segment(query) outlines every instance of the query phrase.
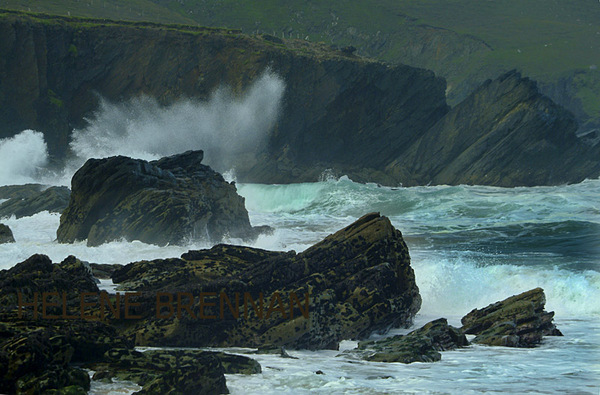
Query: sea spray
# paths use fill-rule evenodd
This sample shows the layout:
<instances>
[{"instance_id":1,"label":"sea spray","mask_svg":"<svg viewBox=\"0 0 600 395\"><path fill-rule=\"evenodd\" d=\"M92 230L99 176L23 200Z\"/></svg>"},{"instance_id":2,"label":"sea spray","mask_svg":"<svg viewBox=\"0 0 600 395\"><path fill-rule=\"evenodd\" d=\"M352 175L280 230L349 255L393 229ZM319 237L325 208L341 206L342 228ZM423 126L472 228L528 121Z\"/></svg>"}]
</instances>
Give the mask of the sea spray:
<instances>
[{"instance_id":1,"label":"sea spray","mask_svg":"<svg viewBox=\"0 0 600 395\"><path fill-rule=\"evenodd\" d=\"M255 153L264 147L271 130L277 119L285 87L283 80L272 72L266 71L240 96L235 96L229 88L223 87L218 89L204 102L192 99L183 99L167 106L161 106L155 99L144 96L135 98L123 103L112 103L104 99L100 100L100 107L88 121L88 126L74 131L70 147L82 164L85 159L121 155L150 160L179 153L192 149L204 149L205 157L204 162L222 173L231 169L239 158Z\"/></svg>"},{"instance_id":2,"label":"sea spray","mask_svg":"<svg viewBox=\"0 0 600 395\"><path fill-rule=\"evenodd\" d=\"M48 161L48 149L42 133L31 130L26 130L10 138L0 139L0 185L22 184L35 182L39 180Z\"/></svg>"}]
</instances>

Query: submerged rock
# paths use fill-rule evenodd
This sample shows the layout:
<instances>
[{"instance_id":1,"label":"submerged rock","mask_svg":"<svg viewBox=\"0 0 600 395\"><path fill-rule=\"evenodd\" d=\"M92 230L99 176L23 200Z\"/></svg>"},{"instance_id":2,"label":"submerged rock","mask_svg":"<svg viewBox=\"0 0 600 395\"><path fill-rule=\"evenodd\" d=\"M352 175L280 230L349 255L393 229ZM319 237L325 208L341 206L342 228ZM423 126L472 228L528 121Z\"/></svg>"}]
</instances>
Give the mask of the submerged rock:
<instances>
[{"instance_id":1,"label":"submerged rock","mask_svg":"<svg viewBox=\"0 0 600 395\"><path fill-rule=\"evenodd\" d=\"M138 291L141 306L134 312L144 317L140 322L123 323L126 335L135 337L138 345L167 346L209 346L280 347L314 349L337 349L339 340L366 337L374 331L384 331L393 326L409 326L420 306L421 300L410 263L408 250L400 232L393 227L388 218L372 212L301 253L289 252L271 252L249 247L218 245L209 250L190 251L180 258L138 262L127 265L113 274L113 281L129 291ZM157 292L164 292L162 311L157 309Z\"/></svg>"},{"instance_id":2,"label":"submerged rock","mask_svg":"<svg viewBox=\"0 0 600 395\"><path fill-rule=\"evenodd\" d=\"M411 332L406 335L400 335L387 338L381 340L360 342L356 350L351 350L342 355L358 355L363 359L370 361L381 362L399 362L403 363L424 362L430 362L439 361L441 357L440 351L452 350L461 347L467 346L468 342L464 334L461 330L448 325L447 319L441 318L427 324L421 328Z\"/></svg>"},{"instance_id":3,"label":"submerged rock","mask_svg":"<svg viewBox=\"0 0 600 395\"><path fill-rule=\"evenodd\" d=\"M7 225L1 224L0 225L0 244L7 243L14 243L15 241L13 234L11 230Z\"/></svg>"},{"instance_id":4,"label":"submerged rock","mask_svg":"<svg viewBox=\"0 0 600 395\"><path fill-rule=\"evenodd\" d=\"M226 182L221 175L202 163L203 151L190 151L152 162L120 156L103 159L90 159L73 175L71 201L62 215L57 235L58 242L67 243L87 239L88 247L123 238L161 245L178 244L190 240L220 241L224 237L251 239L257 236L259 231L250 225L243 198L237 194L235 184Z\"/></svg>"},{"instance_id":5,"label":"submerged rock","mask_svg":"<svg viewBox=\"0 0 600 395\"><path fill-rule=\"evenodd\" d=\"M533 347L542 341L543 336L563 336L553 323L554 312L544 312L545 298L543 289L537 288L492 304L480 310L475 309L461 319L464 333L478 335L473 339L474 343L497 346L518 347Z\"/></svg>"},{"instance_id":6,"label":"submerged rock","mask_svg":"<svg viewBox=\"0 0 600 395\"><path fill-rule=\"evenodd\" d=\"M61 187L53 186L36 193L32 193L25 197L16 197L12 198L7 201L0 204L0 217L9 217L13 215L19 218L32 215L44 211L48 211L52 213L62 213L69 203L70 191L67 187Z\"/></svg>"}]
</instances>

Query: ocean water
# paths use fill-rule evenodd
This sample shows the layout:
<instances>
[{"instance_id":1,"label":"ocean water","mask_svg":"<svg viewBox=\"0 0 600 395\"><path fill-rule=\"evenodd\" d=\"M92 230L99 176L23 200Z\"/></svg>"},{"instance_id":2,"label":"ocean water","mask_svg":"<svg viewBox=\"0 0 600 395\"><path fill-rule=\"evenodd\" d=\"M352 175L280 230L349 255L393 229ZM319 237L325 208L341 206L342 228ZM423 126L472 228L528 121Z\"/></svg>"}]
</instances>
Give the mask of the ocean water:
<instances>
[{"instance_id":1,"label":"ocean water","mask_svg":"<svg viewBox=\"0 0 600 395\"><path fill-rule=\"evenodd\" d=\"M269 224L276 229L273 235L262 236L252 245L267 249L301 251L368 212L377 211L390 218L395 227L401 230L408 245L424 305L415 321L415 328L438 317L447 317L451 324L459 326L461 317L471 310L539 286L547 293L547 310L556 312L555 321L565 337L549 337L537 349L517 349L477 346L442 353L442 361L437 363L389 364L350 360L332 351L290 351L298 360L269 355L253 355L263 366L263 374L250 376L227 375L228 386L233 394L262 393L347 393L352 394L417 393L473 393L492 392L515 393L557 393L598 394L600 390L600 180L588 180L578 184L554 187L504 188L473 186L447 186L392 188L354 183L346 177L315 183L284 185L238 184L238 191L245 198L253 225ZM201 243L195 245L158 247L142 243L119 241L91 248L82 243L67 245L54 242L60 216L45 212L21 219L5 218L1 220L12 228L17 243L0 245L0 268L8 268L35 253L45 253L57 262L72 254L89 262L125 264L136 260L178 256L189 249L210 247ZM120 382L117 387L94 383L93 393L130 393L140 387ZM353 348L356 342L344 341L341 349ZM395 328L388 335L406 332ZM229 352L249 353L242 349Z\"/></svg>"}]
</instances>

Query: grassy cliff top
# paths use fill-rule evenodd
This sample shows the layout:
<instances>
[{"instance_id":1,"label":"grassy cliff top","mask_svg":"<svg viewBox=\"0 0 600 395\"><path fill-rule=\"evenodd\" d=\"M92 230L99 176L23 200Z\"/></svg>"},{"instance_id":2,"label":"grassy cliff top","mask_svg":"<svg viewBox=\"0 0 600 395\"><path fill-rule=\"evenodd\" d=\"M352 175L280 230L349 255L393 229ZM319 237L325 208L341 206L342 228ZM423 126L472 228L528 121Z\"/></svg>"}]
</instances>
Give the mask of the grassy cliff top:
<instances>
[{"instance_id":1,"label":"grassy cliff top","mask_svg":"<svg viewBox=\"0 0 600 395\"><path fill-rule=\"evenodd\" d=\"M69 15L69 16L36 12L13 10L0 8L0 20L14 20L27 21L49 25L64 25L76 28L113 27L122 27L138 29L146 29L165 30L195 35L218 35L250 41L256 47L267 49L274 49L293 52L297 55L312 56L324 59L350 58L355 61L366 62L377 62L377 60L361 57L354 54L345 52L322 42L314 43L305 40L293 39L284 39L264 33L257 35L244 34L241 29L233 29L221 27L207 27L196 24L176 23L165 23L142 20L118 20L107 17L86 17Z\"/></svg>"},{"instance_id":2,"label":"grassy cliff top","mask_svg":"<svg viewBox=\"0 0 600 395\"><path fill-rule=\"evenodd\" d=\"M189 0L183 1L161 0L34 0L25 3L19 0L3 0L3 8L55 14L124 20L209 26L229 26L251 34L257 32L267 33L280 37L284 36L347 45L352 43L351 37L399 32L407 28L429 25L476 37L486 42L494 51L490 58L481 61L506 63L510 67L516 67L532 75L561 72L575 68L587 68L594 65L600 66L600 3L595 0L506 0L502 1L462 0L380 0L376 4L359 0L325 0L321 1L263 0L249 1L235 0ZM380 57L385 60L394 61L398 48L392 45Z\"/></svg>"}]
</instances>

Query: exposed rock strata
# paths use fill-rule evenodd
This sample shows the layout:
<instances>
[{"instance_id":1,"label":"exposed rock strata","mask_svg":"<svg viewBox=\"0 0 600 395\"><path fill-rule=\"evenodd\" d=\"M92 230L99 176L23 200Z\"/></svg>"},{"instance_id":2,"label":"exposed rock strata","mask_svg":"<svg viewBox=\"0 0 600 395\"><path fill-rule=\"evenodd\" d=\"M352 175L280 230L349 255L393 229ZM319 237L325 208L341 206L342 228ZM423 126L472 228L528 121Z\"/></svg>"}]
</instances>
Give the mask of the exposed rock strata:
<instances>
[{"instance_id":1,"label":"exposed rock strata","mask_svg":"<svg viewBox=\"0 0 600 395\"><path fill-rule=\"evenodd\" d=\"M572 114L539 93L536 83L513 71L506 74L493 81L489 80L461 103L455 107L417 140L405 153L387 167L387 172L404 181L403 185L450 184L516 186L553 185L579 181L600 175L600 146L593 147L576 136L577 124Z\"/></svg>"},{"instance_id":2,"label":"exposed rock strata","mask_svg":"<svg viewBox=\"0 0 600 395\"><path fill-rule=\"evenodd\" d=\"M271 183L316 181L326 169L360 182L376 182L387 185L458 184L462 183L504 186L554 185L600 176L600 144L593 148L574 135L577 125L571 114L539 93L535 84L512 73L486 83L449 113L445 98L445 82L431 72L402 65L391 66L299 40L274 40L267 35L251 37L236 31L192 27L123 23L89 20L85 26L75 19L7 13L0 20L0 67L0 101L0 136L10 136L26 128L44 131L52 155L63 155L67 149L71 127L81 127L98 105L98 94L114 102L145 94L156 98L163 104L169 104L181 97L204 99L219 86L227 85L240 94L267 69L281 76L286 84L282 111L263 151L234 163L239 181Z\"/></svg>"},{"instance_id":3,"label":"exposed rock strata","mask_svg":"<svg viewBox=\"0 0 600 395\"><path fill-rule=\"evenodd\" d=\"M73 175L71 201L62 215L57 235L58 242L70 242L87 239L88 246L93 246L117 239L137 240L160 245L181 243L190 240L220 241L225 236L247 239L255 238L261 229L255 229L250 224L243 198L237 194L235 184L226 182L221 175L202 163L203 151L189 151L182 154L150 162L121 156L102 159L91 159Z\"/></svg>"},{"instance_id":4,"label":"exposed rock strata","mask_svg":"<svg viewBox=\"0 0 600 395\"><path fill-rule=\"evenodd\" d=\"M393 227L388 219L373 212L301 253L289 252L271 252L248 247L218 245L209 250L191 251L183 255L181 259L169 259L132 263L113 273L113 281L120 284L123 290L142 292L137 301L142 305L134 311L144 317L142 321L117 323L141 345L186 346L281 346L310 349L336 349L340 340L364 337L377 330L384 331L391 326L409 326L421 303L407 249L400 232ZM157 318L156 298L157 292L172 293L171 308L178 302L177 292L189 292L179 302L188 303L193 293L194 299L190 312L184 310L178 319L176 310L161 311L162 320ZM228 297L231 307L224 302L224 313L220 312L220 293ZM246 292L257 305L257 311L243 299ZM258 307L261 292L264 299L263 313ZM235 308L236 292L240 296L239 307ZM309 292L308 306L304 297ZM293 292L299 300L292 299ZM236 320L233 311L239 314Z\"/></svg>"},{"instance_id":5,"label":"exposed rock strata","mask_svg":"<svg viewBox=\"0 0 600 395\"><path fill-rule=\"evenodd\" d=\"M561 332L557 329L553 322L554 312L544 312L545 296L542 288L538 288L510 297L503 301L497 302L482 309L475 309L461 319L463 325L462 329L465 333L477 335L472 341L476 343L496 346L519 347L533 347L542 341L543 336L562 336Z\"/></svg>"},{"instance_id":6,"label":"exposed rock strata","mask_svg":"<svg viewBox=\"0 0 600 395\"><path fill-rule=\"evenodd\" d=\"M0 60L0 75L11 76L0 81L0 137L9 136L28 128L44 131L52 155L66 153L72 126L81 127L98 105L98 94L112 101L118 101L144 94L157 98L164 105L182 97L205 99L218 87L225 85L240 93L268 68L283 78L286 84L282 113L270 139L268 156L280 155L284 149L295 163L308 164L314 160L354 163L354 157L366 162L361 165L370 167L435 123L447 110L445 99L445 82L429 71L406 66L392 66L354 56L348 56L325 45L309 43L303 40L271 40L266 37L251 37L232 30L98 21L87 21L87 26L80 21L67 18L32 17L8 12L0 18ZM257 170L247 180L275 180L278 176L275 170ZM286 174L286 182L302 181L292 174ZM249 169L259 162L237 164ZM384 155L373 155L373 151L383 151ZM364 142L369 143L370 150L365 150Z\"/></svg>"}]
</instances>

